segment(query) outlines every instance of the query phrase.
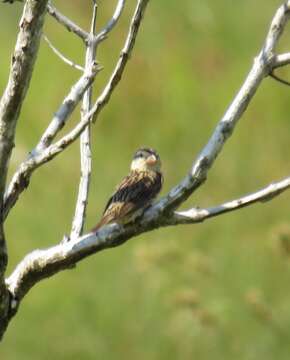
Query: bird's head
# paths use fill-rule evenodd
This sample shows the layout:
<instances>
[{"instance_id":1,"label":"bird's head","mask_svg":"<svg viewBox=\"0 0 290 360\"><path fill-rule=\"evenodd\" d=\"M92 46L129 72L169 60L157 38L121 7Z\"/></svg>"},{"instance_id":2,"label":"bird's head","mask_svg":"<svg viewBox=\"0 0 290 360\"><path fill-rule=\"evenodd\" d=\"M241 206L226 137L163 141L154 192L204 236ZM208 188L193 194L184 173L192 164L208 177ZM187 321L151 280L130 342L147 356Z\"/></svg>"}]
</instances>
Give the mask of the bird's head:
<instances>
[{"instance_id":1,"label":"bird's head","mask_svg":"<svg viewBox=\"0 0 290 360\"><path fill-rule=\"evenodd\" d=\"M161 170L161 163L160 158L156 151L150 148L141 148L135 152L131 165L131 170L144 171L155 171L160 172Z\"/></svg>"}]
</instances>

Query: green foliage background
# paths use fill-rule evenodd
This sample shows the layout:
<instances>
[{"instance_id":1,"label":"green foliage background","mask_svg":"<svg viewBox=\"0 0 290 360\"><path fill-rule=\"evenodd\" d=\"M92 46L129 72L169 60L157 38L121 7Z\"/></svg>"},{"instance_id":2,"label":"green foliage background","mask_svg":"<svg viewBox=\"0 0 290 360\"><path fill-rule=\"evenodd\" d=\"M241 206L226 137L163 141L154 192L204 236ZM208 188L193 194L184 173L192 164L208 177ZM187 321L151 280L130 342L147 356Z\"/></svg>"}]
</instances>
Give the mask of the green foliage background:
<instances>
[{"instance_id":1,"label":"green foliage background","mask_svg":"<svg viewBox=\"0 0 290 360\"><path fill-rule=\"evenodd\" d=\"M11 323L0 349L0 357L5 360L48 359L141 359L290 359L290 295L289 194L285 193L273 201L214 219L203 224L159 230L131 240L124 246L97 254L79 264L76 269L64 272L36 286L24 300L17 316ZM132 153L142 144L157 148L162 158L165 177L164 194L185 175L196 155L203 146L240 86L262 44L271 19L281 0L256 1L200 0L195 1L151 0L134 53L121 84L93 130L93 175L87 222L89 229L98 220L105 202L114 187L127 172ZM187 205L210 206L252 191L289 174L290 89L270 79L266 79L215 165L203 187L188 200ZM30 186L11 213L6 228L10 255L8 272L31 250L56 244L70 228L79 179L78 144L35 173ZM62 63L43 41L30 90L20 118L12 162L12 171L33 147L62 99L79 74ZM12 6L0 4L1 46L0 89L4 89L22 5L17 3ZM128 21L136 1L128 0L127 8L119 25L98 51L98 59L105 68L100 74L95 88L96 92L103 86L115 62L126 33ZM81 43L48 17L45 32L57 47L76 62L83 63L84 54ZM54 4L84 27L88 28L92 1L58 1ZM104 25L116 1L99 1L98 27ZM289 25L279 49L289 51ZM290 76L286 69L279 72L285 77ZM80 115L74 115L72 125Z\"/></svg>"}]
</instances>

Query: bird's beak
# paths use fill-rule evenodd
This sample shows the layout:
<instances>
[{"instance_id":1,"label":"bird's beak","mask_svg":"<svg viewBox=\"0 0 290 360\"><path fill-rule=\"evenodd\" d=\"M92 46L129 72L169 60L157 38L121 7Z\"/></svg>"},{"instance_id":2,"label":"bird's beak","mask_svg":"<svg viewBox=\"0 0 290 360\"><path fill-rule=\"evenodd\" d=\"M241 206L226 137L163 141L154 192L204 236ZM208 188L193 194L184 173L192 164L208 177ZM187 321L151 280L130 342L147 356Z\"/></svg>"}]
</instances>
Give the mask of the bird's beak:
<instances>
[{"instance_id":1,"label":"bird's beak","mask_svg":"<svg viewBox=\"0 0 290 360\"><path fill-rule=\"evenodd\" d=\"M155 165L157 162L157 157L155 155L151 155L147 158L146 163L149 165Z\"/></svg>"}]
</instances>

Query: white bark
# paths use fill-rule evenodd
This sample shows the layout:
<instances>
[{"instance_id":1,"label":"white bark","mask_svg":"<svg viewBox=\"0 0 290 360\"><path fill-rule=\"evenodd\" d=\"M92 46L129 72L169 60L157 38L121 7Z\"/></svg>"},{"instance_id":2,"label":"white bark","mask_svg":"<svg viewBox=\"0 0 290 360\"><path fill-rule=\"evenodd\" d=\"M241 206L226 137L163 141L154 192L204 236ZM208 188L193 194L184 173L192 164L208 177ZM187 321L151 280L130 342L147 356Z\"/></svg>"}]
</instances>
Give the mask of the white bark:
<instances>
[{"instance_id":1,"label":"white bark","mask_svg":"<svg viewBox=\"0 0 290 360\"><path fill-rule=\"evenodd\" d=\"M46 41L48 45L57 56L64 62L70 66L82 72L86 71L85 70L83 67L77 64L71 60L69 59L60 52L52 43L48 38L47 36L43 35L44 40Z\"/></svg>"},{"instance_id":2,"label":"white bark","mask_svg":"<svg viewBox=\"0 0 290 360\"><path fill-rule=\"evenodd\" d=\"M196 208L181 212L176 212L170 215L160 214L157 218L152 207L148 209L140 220L135 223L124 226L116 224L111 224L103 227L96 233L89 233L78 238L74 238L67 242L64 242L45 250L37 250L26 256L6 281L9 290L14 296L17 301L21 300L33 285L42 279L50 276L59 271L67 268L86 257L107 248L114 247L122 244L131 238L142 233L161 227L173 225L197 223L216 216L245 207L257 202L264 202L274 198L286 190L290 188L290 177L281 181L271 184L265 188L254 193L226 203L221 205L205 209Z\"/></svg>"},{"instance_id":3,"label":"white bark","mask_svg":"<svg viewBox=\"0 0 290 360\"><path fill-rule=\"evenodd\" d=\"M217 206L204 209L197 208L193 208L185 211L174 212L173 216L168 219L168 225L186 224L190 224L194 223L201 222L209 218L218 216L223 214L227 212L232 212L251 205L258 202L265 202L271 200L275 197L279 195L283 192L290 188L290 176L278 182L273 183L262 189L256 192L252 193L231 201L227 202Z\"/></svg>"},{"instance_id":4,"label":"white bark","mask_svg":"<svg viewBox=\"0 0 290 360\"><path fill-rule=\"evenodd\" d=\"M285 54L280 54L275 57L275 59L274 66L272 67L276 68L284 66L290 64L290 53L283 53Z\"/></svg>"},{"instance_id":5,"label":"white bark","mask_svg":"<svg viewBox=\"0 0 290 360\"><path fill-rule=\"evenodd\" d=\"M113 92L120 81L134 46L140 25L148 0L139 0L134 14L131 23L127 37L119 59L107 84L91 109L79 122L71 131L56 142L47 147L46 146L55 136L62 127L62 125L71 111L64 111L63 107L60 108L59 113L64 114L64 117L54 117L49 127L44 134L35 151L32 151L32 156L22 163L14 175L5 196L4 211L6 217L11 208L15 203L20 195L28 185L32 173L39 167L52 159L75 141L88 125L91 121L91 118L96 119L101 111L108 102ZM65 107L69 109L71 105L76 106L73 102L69 107L66 101L64 102Z\"/></svg>"},{"instance_id":6,"label":"white bark","mask_svg":"<svg viewBox=\"0 0 290 360\"><path fill-rule=\"evenodd\" d=\"M93 39L92 37L94 44L95 42L95 46L99 44L102 41L108 36L109 32L111 32L116 25L121 15L125 5L126 0L118 0L116 8L114 13L112 17L100 32L96 35L94 34Z\"/></svg>"},{"instance_id":7,"label":"white bark","mask_svg":"<svg viewBox=\"0 0 290 360\"><path fill-rule=\"evenodd\" d=\"M37 168L49 160L49 156L46 157L45 154L50 153L49 149L50 149L49 145L63 127L66 121L82 98L82 96L93 80L100 67L93 63L86 70L85 72L71 89L58 110L55 114L47 129L45 131L35 149L30 152L28 159L21 163L18 169L13 176L4 197L4 206L3 215L5 219L9 212L16 202L20 194L27 188L32 172Z\"/></svg>"},{"instance_id":8,"label":"white bark","mask_svg":"<svg viewBox=\"0 0 290 360\"><path fill-rule=\"evenodd\" d=\"M88 200L90 181L92 164L91 163L91 129L89 124L81 135L80 140L81 173L78 196L76 204L75 213L72 224L70 239L79 237L82 233L86 215L86 211ZM82 120L87 115L91 108L92 104L92 86L84 94L81 112ZM97 43L90 41L87 45L85 64L86 69L92 62L94 62L96 57ZM93 14L91 24L90 36L93 38L95 35L96 26L97 6L96 2L94 2Z\"/></svg>"},{"instance_id":9,"label":"white bark","mask_svg":"<svg viewBox=\"0 0 290 360\"><path fill-rule=\"evenodd\" d=\"M171 211L175 209L191 195L193 191L199 187L206 179L207 174L216 158L222 149L227 140L234 130L236 125L245 111L256 92L263 79L272 72L273 67L275 64L275 56L274 51L283 32L290 15L290 1L287 1L278 9L273 19L268 33L261 51L255 59L252 67L245 81L227 110L222 118L219 122L209 141L200 153L196 160L195 160L189 173L177 186L173 188L165 198L160 201L153 207L156 214Z\"/></svg>"},{"instance_id":10,"label":"white bark","mask_svg":"<svg viewBox=\"0 0 290 360\"><path fill-rule=\"evenodd\" d=\"M16 312L22 298L39 281L72 266L84 258L101 250L123 244L127 240L144 232L162 227L183 224L191 224L263 201L267 201L290 188L290 177L274 183L259 191L220 205L208 208L195 208L184 211L175 211L206 179L208 172L248 106L265 77L272 74L276 68L290 64L290 53L276 54L276 47L290 16L290 0L283 3L276 12L261 50L255 59L247 77L222 118L218 123L210 139L195 160L187 176L165 196L145 211L142 217L125 226L114 224L105 226L95 233L91 233L81 236L85 215L91 167L90 154L90 138L89 127L109 100L121 78L133 48L148 0L139 0L129 28L128 35L118 61L107 84L95 103L91 107L91 86L96 70L94 62L97 45L104 39L117 23L123 9L125 1L119 0L113 17L99 34L95 34L95 25L96 5L90 34L84 31L50 5L48 7L48 12L67 28L81 38L87 46L85 73L65 100L30 157L22 163L14 175L6 194L4 212L6 216L27 185L34 170L50 160L63 151L81 135L81 176L78 199L70 239L48 249L35 251L25 257L6 280L7 289L11 295L11 308L8 321ZM56 142L52 142L85 92L81 119L75 127Z\"/></svg>"},{"instance_id":11,"label":"white bark","mask_svg":"<svg viewBox=\"0 0 290 360\"><path fill-rule=\"evenodd\" d=\"M0 340L5 331L9 321L9 305L10 297L9 292L4 282L5 272L8 258L5 238L3 226L4 219L3 210L3 200L10 157L14 143L16 125L30 82L39 47L40 39L43 26L47 0L31 0L26 2L24 8L21 20L19 26L19 31L12 59L8 82L0 101L0 200L0 295Z\"/></svg>"},{"instance_id":12,"label":"white bark","mask_svg":"<svg viewBox=\"0 0 290 360\"><path fill-rule=\"evenodd\" d=\"M68 18L59 11L50 3L47 6L47 10L49 14L69 31L73 33L79 37L79 38L85 42L87 42L89 37L89 34L76 24L70 19Z\"/></svg>"},{"instance_id":13,"label":"white bark","mask_svg":"<svg viewBox=\"0 0 290 360\"><path fill-rule=\"evenodd\" d=\"M218 124L209 141L195 161L188 175L183 181L170 191L168 195L151 206L136 223L129 224L124 227L116 224L103 227L95 234L89 234L58 245L49 249L35 252L25 258L7 280L9 288L16 298L21 299L33 284L45 277L50 276L56 272L68 267L87 256L103 249L119 245L132 237L144 232L164 226L198 222L269 198L277 195L289 188L289 178L268 187L258 192L219 206L207 209L193 209L183 212L173 212L204 180L215 159L222 149L226 141L231 134L265 76L271 72L277 58L273 52L283 31L289 16L289 2L279 8L274 18L262 49L256 58L247 78L223 117ZM133 45L136 21L132 21L130 31L124 48L119 61L108 84L94 106L73 130L56 143L50 146L38 161L46 160L61 151L81 133L89 123L92 115L98 115L101 108L108 100L127 60L128 54ZM142 11L141 7L143 3L144 9L147 2L140 1L134 18L141 20Z\"/></svg>"}]
</instances>

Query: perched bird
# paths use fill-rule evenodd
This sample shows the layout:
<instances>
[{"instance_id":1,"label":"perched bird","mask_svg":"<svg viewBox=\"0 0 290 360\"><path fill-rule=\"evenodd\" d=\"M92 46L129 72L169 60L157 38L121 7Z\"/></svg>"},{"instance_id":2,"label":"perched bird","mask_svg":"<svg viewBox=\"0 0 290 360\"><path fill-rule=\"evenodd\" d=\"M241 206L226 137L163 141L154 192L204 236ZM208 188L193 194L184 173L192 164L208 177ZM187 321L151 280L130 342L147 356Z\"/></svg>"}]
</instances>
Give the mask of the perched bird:
<instances>
[{"instance_id":1,"label":"perched bird","mask_svg":"<svg viewBox=\"0 0 290 360\"><path fill-rule=\"evenodd\" d=\"M130 173L122 181L117 187L116 191L109 200L106 206L102 217L100 221L91 231L94 232L104 225L115 222L120 224L124 224L132 221L142 214L145 209L150 205L161 189L163 180L161 169L161 163L159 155L152 148L140 148L134 155L131 165Z\"/></svg>"}]
</instances>

